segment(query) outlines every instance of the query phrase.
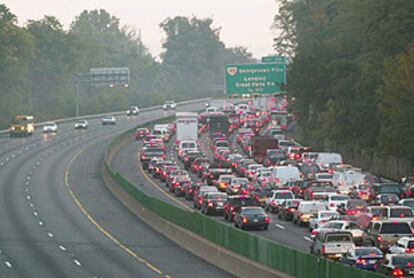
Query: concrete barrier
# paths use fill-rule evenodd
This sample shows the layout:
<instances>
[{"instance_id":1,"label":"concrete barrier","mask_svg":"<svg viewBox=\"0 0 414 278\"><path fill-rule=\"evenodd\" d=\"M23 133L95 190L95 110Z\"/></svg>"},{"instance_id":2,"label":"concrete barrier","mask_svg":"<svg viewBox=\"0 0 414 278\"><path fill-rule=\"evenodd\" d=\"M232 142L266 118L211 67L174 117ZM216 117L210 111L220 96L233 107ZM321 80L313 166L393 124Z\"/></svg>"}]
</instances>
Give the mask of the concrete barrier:
<instances>
[{"instance_id":1,"label":"concrete barrier","mask_svg":"<svg viewBox=\"0 0 414 278\"><path fill-rule=\"evenodd\" d=\"M118 199L134 214L158 232L162 234L180 246L197 256L222 269L227 272L236 276L249 278L253 277L274 278L289 278L293 277L284 273L271 269L228 250L205 239L160 217L144 207L126 192L112 180L103 162L101 168L102 177L107 187L114 195Z\"/></svg>"}]
</instances>

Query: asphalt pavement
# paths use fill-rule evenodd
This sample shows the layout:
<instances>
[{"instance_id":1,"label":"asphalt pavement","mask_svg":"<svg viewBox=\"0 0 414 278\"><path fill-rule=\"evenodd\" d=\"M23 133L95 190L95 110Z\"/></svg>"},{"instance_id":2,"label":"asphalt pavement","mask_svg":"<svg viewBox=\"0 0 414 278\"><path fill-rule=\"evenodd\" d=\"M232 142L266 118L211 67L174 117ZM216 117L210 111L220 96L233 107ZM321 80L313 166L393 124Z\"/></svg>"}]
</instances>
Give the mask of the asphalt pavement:
<instances>
[{"instance_id":1,"label":"asphalt pavement","mask_svg":"<svg viewBox=\"0 0 414 278\"><path fill-rule=\"evenodd\" d=\"M45 135L38 129L31 138L0 138L0 216L2 220L0 227L0 277L208 277L230 277L227 273L198 258L169 240L132 215L108 190L100 178L99 165L102 161L105 147L115 135L143 122L174 114L159 110L144 112L136 117L118 116L116 126L102 126L100 120L89 120L90 128L86 130L74 130L73 123L61 124L57 133ZM180 107L176 110L197 110L204 106L204 102Z\"/></svg>"}]
</instances>

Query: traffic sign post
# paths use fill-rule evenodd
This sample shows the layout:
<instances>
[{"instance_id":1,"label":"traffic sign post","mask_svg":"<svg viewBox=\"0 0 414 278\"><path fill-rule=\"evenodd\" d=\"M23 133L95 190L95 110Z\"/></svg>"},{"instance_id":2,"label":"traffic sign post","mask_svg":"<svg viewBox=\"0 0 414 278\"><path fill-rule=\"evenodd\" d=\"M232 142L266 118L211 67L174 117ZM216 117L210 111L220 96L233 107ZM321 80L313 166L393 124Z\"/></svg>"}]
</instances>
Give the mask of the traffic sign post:
<instances>
[{"instance_id":1,"label":"traffic sign post","mask_svg":"<svg viewBox=\"0 0 414 278\"><path fill-rule=\"evenodd\" d=\"M284 93L284 89L286 82L286 75L285 64L269 63L264 63L262 64L244 64L226 65L226 93L230 95L259 94L279 94Z\"/></svg>"}]
</instances>

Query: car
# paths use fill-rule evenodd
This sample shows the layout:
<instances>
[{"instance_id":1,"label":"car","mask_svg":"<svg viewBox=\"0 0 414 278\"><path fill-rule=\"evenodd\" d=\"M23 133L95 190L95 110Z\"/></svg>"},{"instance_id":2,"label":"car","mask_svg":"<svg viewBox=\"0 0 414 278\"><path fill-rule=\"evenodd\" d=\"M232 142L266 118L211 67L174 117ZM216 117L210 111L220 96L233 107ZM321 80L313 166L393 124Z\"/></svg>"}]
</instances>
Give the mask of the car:
<instances>
[{"instance_id":1,"label":"car","mask_svg":"<svg viewBox=\"0 0 414 278\"><path fill-rule=\"evenodd\" d=\"M349 199L351 198L347 195L335 194L336 195L332 195L328 196L327 201L328 208L331 210L337 211L337 208L342 205L346 205Z\"/></svg>"},{"instance_id":2,"label":"car","mask_svg":"<svg viewBox=\"0 0 414 278\"><path fill-rule=\"evenodd\" d=\"M114 116L110 115L107 115L103 117L102 120L102 125L116 125L116 120Z\"/></svg>"},{"instance_id":3,"label":"car","mask_svg":"<svg viewBox=\"0 0 414 278\"><path fill-rule=\"evenodd\" d=\"M209 167L204 173L203 177L203 181L210 185L214 185L216 184L219 177L224 174L231 174L231 169L227 168L213 168Z\"/></svg>"},{"instance_id":4,"label":"car","mask_svg":"<svg viewBox=\"0 0 414 278\"><path fill-rule=\"evenodd\" d=\"M298 224L300 226L307 225L313 215L320 211L326 210L326 205L324 202L316 201L301 201L298 207L298 209L293 212L293 216L292 220L294 224Z\"/></svg>"},{"instance_id":5,"label":"car","mask_svg":"<svg viewBox=\"0 0 414 278\"><path fill-rule=\"evenodd\" d=\"M275 187L280 186L286 183L286 182L293 181L301 180L300 173L299 169L297 167L293 166L275 166L272 170L272 182Z\"/></svg>"},{"instance_id":6,"label":"car","mask_svg":"<svg viewBox=\"0 0 414 278\"><path fill-rule=\"evenodd\" d=\"M176 176L172 181L169 188L172 193L178 197L184 196L185 194L186 188L189 188L191 185L191 179L187 176Z\"/></svg>"},{"instance_id":7,"label":"car","mask_svg":"<svg viewBox=\"0 0 414 278\"><path fill-rule=\"evenodd\" d=\"M405 195L403 190L400 185L401 184L395 183L376 183L369 187L370 188L369 197L369 202L373 202L378 194L394 194L398 196L400 198L404 198Z\"/></svg>"},{"instance_id":8,"label":"car","mask_svg":"<svg viewBox=\"0 0 414 278\"><path fill-rule=\"evenodd\" d=\"M79 120L75 123L74 128L77 129L87 129L89 126L89 124L87 120Z\"/></svg>"},{"instance_id":9,"label":"car","mask_svg":"<svg viewBox=\"0 0 414 278\"><path fill-rule=\"evenodd\" d=\"M311 231L318 228L331 220L334 220L339 219L339 213L335 211L325 210L321 211L319 211L313 216L312 216L309 222L309 228Z\"/></svg>"},{"instance_id":10,"label":"car","mask_svg":"<svg viewBox=\"0 0 414 278\"><path fill-rule=\"evenodd\" d=\"M362 245L362 240L364 232L362 228L355 222L354 221L338 220L331 220L324 224L323 224L318 228L314 229L311 233L311 237L316 237L321 231L328 230L349 231L352 235L352 239L355 245Z\"/></svg>"},{"instance_id":11,"label":"car","mask_svg":"<svg viewBox=\"0 0 414 278\"><path fill-rule=\"evenodd\" d=\"M234 214L235 216L236 212L239 212L242 207L250 207L257 206L256 202L250 197L245 195L235 195L231 196L228 196L225 204L224 205L224 219L230 221L231 223L234 219Z\"/></svg>"},{"instance_id":12,"label":"car","mask_svg":"<svg viewBox=\"0 0 414 278\"><path fill-rule=\"evenodd\" d=\"M231 195L235 195L238 193L241 186L241 185L250 183L249 182L247 178L245 178L233 177L230 182L230 183L226 188L226 192L229 196Z\"/></svg>"},{"instance_id":13,"label":"car","mask_svg":"<svg viewBox=\"0 0 414 278\"><path fill-rule=\"evenodd\" d=\"M176 108L176 103L173 101L166 101L163 106L163 109L166 110L175 110Z\"/></svg>"},{"instance_id":14,"label":"car","mask_svg":"<svg viewBox=\"0 0 414 278\"><path fill-rule=\"evenodd\" d=\"M351 249L348 253L343 256L340 262L353 267L369 271L375 271L379 265L382 261L384 256L382 252L378 248L374 247L365 247L361 246L359 247L355 247Z\"/></svg>"},{"instance_id":15,"label":"car","mask_svg":"<svg viewBox=\"0 0 414 278\"><path fill-rule=\"evenodd\" d=\"M208 158L204 157L199 157L194 159L191 165L191 171L196 174L198 174L201 166L203 164L209 164L210 162Z\"/></svg>"},{"instance_id":16,"label":"car","mask_svg":"<svg viewBox=\"0 0 414 278\"><path fill-rule=\"evenodd\" d=\"M396 205L400 201L398 196L394 194L378 194L372 202L372 204L383 205L387 206L392 205Z\"/></svg>"},{"instance_id":17,"label":"car","mask_svg":"<svg viewBox=\"0 0 414 278\"><path fill-rule=\"evenodd\" d=\"M414 238L412 237L402 237L393 245L389 248L388 252L394 254L414 253Z\"/></svg>"},{"instance_id":18,"label":"car","mask_svg":"<svg viewBox=\"0 0 414 278\"><path fill-rule=\"evenodd\" d=\"M295 199L294 195L291 191L287 190L274 190L271 195L265 202L265 210L270 212L277 213L280 205L281 205L284 200L289 199Z\"/></svg>"},{"instance_id":19,"label":"car","mask_svg":"<svg viewBox=\"0 0 414 278\"><path fill-rule=\"evenodd\" d=\"M311 244L310 248L310 252L316 255L335 260L339 260L353 248L354 246L352 239L352 235L349 231L331 230L332 229L322 231L316 235Z\"/></svg>"},{"instance_id":20,"label":"car","mask_svg":"<svg viewBox=\"0 0 414 278\"><path fill-rule=\"evenodd\" d=\"M200 188L196 191L193 194L193 207L197 209L200 209L206 195L210 192L218 192L217 188L213 186L200 186Z\"/></svg>"},{"instance_id":21,"label":"car","mask_svg":"<svg viewBox=\"0 0 414 278\"><path fill-rule=\"evenodd\" d=\"M43 132L46 133L50 133L48 132L54 133L58 131L58 127L56 123L54 122L48 122L43 125Z\"/></svg>"},{"instance_id":22,"label":"car","mask_svg":"<svg viewBox=\"0 0 414 278\"><path fill-rule=\"evenodd\" d=\"M384 274L393 277L414 277L414 254L386 254L384 259L382 263L377 267L376 272Z\"/></svg>"},{"instance_id":23,"label":"car","mask_svg":"<svg viewBox=\"0 0 414 278\"><path fill-rule=\"evenodd\" d=\"M367 210L368 204L366 201L359 199L351 199L347 201L346 204L340 203L342 204L338 205L337 210L340 214L345 215L355 215L359 213L365 213Z\"/></svg>"},{"instance_id":24,"label":"car","mask_svg":"<svg viewBox=\"0 0 414 278\"><path fill-rule=\"evenodd\" d=\"M235 213L234 219L234 223L235 227L242 229L251 228L257 228L265 230L267 230L270 223L270 218L265 212L263 208L259 207L242 207L239 211Z\"/></svg>"},{"instance_id":25,"label":"car","mask_svg":"<svg viewBox=\"0 0 414 278\"><path fill-rule=\"evenodd\" d=\"M132 106L127 110L126 111L126 115L130 116L137 115L138 115L140 111L138 107L139 106Z\"/></svg>"},{"instance_id":26,"label":"car","mask_svg":"<svg viewBox=\"0 0 414 278\"><path fill-rule=\"evenodd\" d=\"M341 194L347 194L349 193L351 188L357 185L362 183L364 179L364 175L360 171L356 171L351 169L352 170L339 171L335 171L333 174L332 182L333 184L338 190Z\"/></svg>"},{"instance_id":27,"label":"car","mask_svg":"<svg viewBox=\"0 0 414 278\"><path fill-rule=\"evenodd\" d=\"M374 246L378 248L383 251L388 251L389 247L395 244L400 238L412 236L412 231L410 226L407 222L403 221L387 220L378 220L376 221L371 221L364 234L362 239L363 245L368 246Z\"/></svg>"},{"instance_id":28,"label":"car","mask_svg":"<svg viewBox=\"0 0 414 278\"><path fill-rule=\"evenodd\" d=\"M414 209L414 198L406 198L408 199L403 199L398 202L398 204L403 206L407 206L413 209Z\"/></svg>"},{"instance_id":29,"label":"car","mask_svg":"<svg viewBox=\"0 0 414 278\"><path fill-rule=\"evenodd\" d=\"M299 199L287 199L289 200L284 200L280 207L279 206L278 214L278 218L281 219L285 221L292 221L293 217L293 213L297 210L301 200Z\"/></svg>"},{"instance_id":30,"label":"car","mask_svg":"<svg viewBox=\"0 0 414 278\"><path fill-rule=\"evenodd\" d=\"M219 191L225 192L227 187L230 183L232 178L236 177L235 176L231 174L223 174L225 175L220 175L216 184L217 187Z\"/></svg>"},{"instance_id":31,"label":"car","mask_svg":"<svg viewBox=\"0 0 414 278\"><path fill-rule=\"evenodd\" d=\"M144 170L149 168L150 162L154 160L155 159L160 160L165 158L165 151L157 149L146 149L142 148L140 152L139 157L140 162Z\"/></svg>"},{"instance_id":32,"label":"car","mask_svg":"<svg viewBox=\"0 0 414 278\"><path fill-rule=\"evenodd\" d=\"M205 197L202 204L201 205L201 212L207 215L212 214L224 215L224 205L227 199L227 194L220 192L209 192Z\"/></svg>"}]
</instances>

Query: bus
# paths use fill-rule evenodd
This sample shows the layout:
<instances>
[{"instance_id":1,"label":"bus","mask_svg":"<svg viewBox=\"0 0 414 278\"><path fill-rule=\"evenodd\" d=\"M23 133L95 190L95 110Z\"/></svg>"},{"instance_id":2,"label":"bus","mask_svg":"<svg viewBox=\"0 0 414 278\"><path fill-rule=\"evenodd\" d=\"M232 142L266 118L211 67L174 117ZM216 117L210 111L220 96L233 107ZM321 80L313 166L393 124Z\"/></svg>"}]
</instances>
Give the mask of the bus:
<instances>
[{"instance_id":1,"label":"bus","mask_svg":"<svg viewBox=\"0 0 414 278\"><path fill-rule=\"evenodd\" d=\"M29 136L33 134L34 130L34 117L30 115L16 115L12 120L10 127L10 135L11 137L24 136Z\"/></svg>"}]
</instances>

